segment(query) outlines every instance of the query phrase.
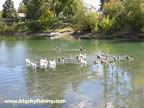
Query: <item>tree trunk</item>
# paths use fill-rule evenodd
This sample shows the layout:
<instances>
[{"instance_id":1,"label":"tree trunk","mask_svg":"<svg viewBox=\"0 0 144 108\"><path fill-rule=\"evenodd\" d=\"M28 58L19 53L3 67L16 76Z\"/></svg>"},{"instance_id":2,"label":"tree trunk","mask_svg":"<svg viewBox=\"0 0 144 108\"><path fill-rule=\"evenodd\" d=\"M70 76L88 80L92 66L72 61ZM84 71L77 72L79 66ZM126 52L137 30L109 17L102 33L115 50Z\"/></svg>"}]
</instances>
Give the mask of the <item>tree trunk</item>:
<instances>
[{"instance_id":1,"label":"tree trunk","mask_svg":"<svg viewBox=\"0 0 144 108\"><path fill-rule=\"evenodd\" d=\"M52 9L54 14L54 18L56 16L55 13L55 0L52 0L52 7L53 5Z\"/></svg>"}]
</instances>

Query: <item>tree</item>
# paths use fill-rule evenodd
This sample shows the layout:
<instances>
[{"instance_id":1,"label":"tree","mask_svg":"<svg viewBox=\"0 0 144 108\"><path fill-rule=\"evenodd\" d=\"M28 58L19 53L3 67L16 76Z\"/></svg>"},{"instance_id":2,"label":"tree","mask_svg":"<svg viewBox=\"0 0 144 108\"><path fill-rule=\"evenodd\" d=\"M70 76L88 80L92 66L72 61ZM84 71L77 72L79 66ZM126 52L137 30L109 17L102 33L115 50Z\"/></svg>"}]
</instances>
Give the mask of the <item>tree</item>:
<instances>
[{"instance_id":1,"label":"tree","mask_svg":"<svg viewBox=\"0 0 144 108\"><path fill-rule=\"evenodd\" d=\"M41 8L43 5L43 1L45 0L29 0L26 5L26 15L28 19L36 19L34 20L40 19L38 18L42 15Z\"/></svg>"},{"instance_id":2,"label":"tree","mask_svg":"<svg viewBox=\"0 0 144 108\"><path fill-rule=\"evenodd\" d=\"M28 0L22 0L22 2L24 5L28 5L26 4L30 1Z\"/></svg>"},{"instance_id":3,"label":"tree","mask_svg":"<svg viewBox=\"0 0 144 108\"><path fill-rule=\"evenodd\" d=\"M138 0L136 3L135 0L126 0L122 1L124 2L125 9L123 17L123 24L128 27L125 28L128 28L134 31L142 31L143 28L144 30L144 0Z\"/></svg>"},{"instance_id":4,"label":"tree","mask_svg":"<svg viewBox=\"0 0 144 108\"><path fill-rule=\"evenodd\" d=\"M24 4L20 4L18 10L19 13L25 13L26 11L26 6Z\"/></svg>"},{"instance_id":5,"label":"tree","mask_svg":"<svg viewBox=\"0 0 144 108\"><path fill-rule=\"evenodd\" d=\"M100 0L100 10L104 9L103 8L104 2L107 0Z\"/></svg>"},{"instance_id":6,"label":"tree","mask_svg":"<svg viewBox=\"0 0 144 108\"><path fill-rule=\"evenodd\" d=\"M73 16L75 11L77 7L77 5L79 2L79 0L57 0L56 5L56 11L55 9L57 17L61 11L62 13L63 11L63 14L70 17L71 16Z\"/></svg>"},{"instance_id":7,"label":"tree","mask_svg":"<svg viewBox=\"0 0 144 108\"><path fill-rule=\"evenodd\" d=\"M55 0L52 0L52 8L54 15L55 18Z\"/></svg>"},{"instance_id":8,"label":"tree","mask_svg":"<svg viewBox=\"0 0 144 108\"><path fill-rule=\"evenodd\" d=\"M108 2L110 0L100 0L100 4L101 2L100 6L100 10L102 10L105 2Z\"/></svg>"},{"instance_id":9,"label":"tree","mask_svg":"<svg viewBox=\"0 0 144 108\"><path fill-rule=\"evenodd\" d=\"M16 10L14 9L14 5L12 0L6 0L3 6L3 12L2 17L5 18L15 18L16 16Z\"/></svg>"}]
</instances>

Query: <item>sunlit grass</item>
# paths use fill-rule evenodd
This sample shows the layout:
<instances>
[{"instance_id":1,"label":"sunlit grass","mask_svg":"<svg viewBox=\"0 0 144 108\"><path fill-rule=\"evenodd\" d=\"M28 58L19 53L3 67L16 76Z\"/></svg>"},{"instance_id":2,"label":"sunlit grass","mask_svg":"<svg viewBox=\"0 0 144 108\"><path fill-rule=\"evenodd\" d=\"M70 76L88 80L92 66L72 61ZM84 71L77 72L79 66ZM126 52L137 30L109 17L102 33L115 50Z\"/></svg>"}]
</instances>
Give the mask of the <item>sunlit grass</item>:
<instances>
[{"instance_id":1,"label":"sunlit grass","mask_svg":"<svg viewBox=\"0 0 144 108\"><path fill-rule=\"evenodd\" d=\"M57 29L54 31L61 32L72 32L74 30L70 27L66 27L66 28Z\"/></svg>"}]
</instances>

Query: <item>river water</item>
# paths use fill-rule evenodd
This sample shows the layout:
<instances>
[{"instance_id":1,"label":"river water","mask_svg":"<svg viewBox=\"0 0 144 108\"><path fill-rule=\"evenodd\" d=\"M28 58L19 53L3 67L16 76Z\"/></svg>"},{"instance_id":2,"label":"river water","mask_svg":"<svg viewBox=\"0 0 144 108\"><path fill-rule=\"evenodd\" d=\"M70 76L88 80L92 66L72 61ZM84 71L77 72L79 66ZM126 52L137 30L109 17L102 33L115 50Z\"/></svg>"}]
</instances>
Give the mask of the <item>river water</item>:
<instances>
[{"instance_id":1,"label":"river water","mask_svg":"<svg viewBox=\"0 0 144 108\"><path fill-rule=\"evenodd\" d=\"M5 37L0 37L0 108L85 108L105 108L144 108L144 49L144 43L143 41L101 40L85 40L65 39L61 39L51 40L47 38L36 37L28 36L23 37L23 36L8 37L4 36ZM46 58L50 60L55 59L64 56L65 60L64 64L57 62L56 68L54 69L49 68L45 70L43 69L34 69L26 65L25 60L27 58L31 59L33 62L38 63L41 58ZM5 104L3 100L17 100L20 99L37 99L66 100L66 104ZM106 65L100 64L97 66L93 64L94 59L96 59L96 54L102 54L108 55L111 61L113 56L120 56L121 61L117 62L110 62ZM83 52L87 54L87 65L79 65L75 59L75 56L80 54L79 47L83 47L87 50ZM135 57L134 61L125 61L124 58L126 56L133 56ZM57 47L61 49L61 51L56 51Z\"/></svg>"}]
</instances>

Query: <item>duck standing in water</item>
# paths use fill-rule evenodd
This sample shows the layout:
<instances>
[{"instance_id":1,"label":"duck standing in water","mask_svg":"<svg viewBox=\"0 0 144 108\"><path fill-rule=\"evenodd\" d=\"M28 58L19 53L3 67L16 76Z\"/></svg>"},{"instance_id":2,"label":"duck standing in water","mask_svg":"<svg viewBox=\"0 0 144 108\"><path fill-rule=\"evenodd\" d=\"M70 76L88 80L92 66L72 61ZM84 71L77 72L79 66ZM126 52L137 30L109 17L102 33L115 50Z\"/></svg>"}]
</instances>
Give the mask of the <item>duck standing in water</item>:
<instances>
[{"instance_id":1,"label":"duck standing in water","mask_svg":"<svg viewBox=\"0 0 144 108\"><path fill-rule=\"evenodd\" d=\"M86 53L84 54L80 54L79 56L84 59L86 59Z\"/></svg>"},{"instance_id":2,"label":"duck standing in water","mask_svg":"<svg viewBox=\"0 0 144 108\"><path fill-rule=\"evenodd\" d=\"M86 59L80 58L79 62L81 63L79 64L83 64L87 65L87 63Z\"/></svg>"},{"instance_id":3,"label":"duck standing in water","mask_svg":"<svg viewBox=\"0 0 144 108\"><path fill-rule=\"evenodd\" d=\"M49 65L57 66L56 65L56 61L54 60L49 60Z\"/></svg>"},{"instance_id":4,"label":"duck standing in water","mask_svg":"<svg viewBox=\"0 0 144 108\"><path fill-rule=\"evenodd\" d=\"M36 69L38 67L36 63L30 62L32 63L30 63L32 67Z\"/></svg>"},{"instance_id":5,"label":"duck standing in water","mask_svg":"<svg viewBox=\"0 0 144 108\"><path fill-rule=\"evenodd\" d=\"M64 57L60 58L58 58L58 61L62 63L64 63Z\"/></svg>"},{"instance_id":6,"label":"duck standing in water","mask_svg":"<svg viewBox=\"0 0 144 108\"><path fill-rule=\"evenodd\" d=\"M108 56L104 57L103 55L103 59L106 61L108 61Z\"/></svg>"},{"instance_id":7,"label":"duck standing in water","mask_svg":"<svg viewBox=\"0 0 144 108\"><path fill-rule=\"evenodd\" d=\"M57 68L56 67L56 60L49 60L49 67L53 69Z\"/></svg>"},{"instance_id":8,"label":"duck standing in water","mask_svg":"<svg viewBox=\"0 0 144 108\"><path fill-rule=\"evenodd\" d=\"M46 59L40 59L40 67L46 69L48 66L48 60Z\"/></svg>"},{"instance_id":9,"label":"duck standing in water","mask_svg":"<svg viewBox=\"0 0 144 108\"><path fill-rule=\"evenodd\" d=\"M85 50L85 48L80 47L80 52L86 51Z\"/></svg>"},{"instance_id":10,"label":"duck standing in water","mask_svg":"<svg viewBox=\"0 0 144 108\"><path fill-rule=\"evenodd\" d=\"M101 63L103 64L107 64L109 62L107 60L103 59L101 59Z\"/></svg>"},{"instance_id":11,"label":"duck standing in water","mask_svg":"<svg viewBox=\"0 0 144 108\"><path fill-rule=\"evenodd\" d=\"M31 63L30 59L25 59L25 62L29 64Z\"/></svg>"},{"instance_id":12,"label":"duck standing in water","mask_svg":"<svg viewBox=\"0 0 144 108\"><path fill-rule=\"evenodd\" d=\"M79 63L81 59L81 57L80 56L76 56L76 59Z\"/></svg>"},{"instance_id":13,"label":"duck standing in water","mask_svg":"<svg viewBox=\"0 0 144 108\"><path fill-rule=\"evenodd\" d=\"M117 56L113 56L113 60L116 61L120 61L120 57L119 56L115 57Z\"/></svg>"},{"instance_id":14,"label":"duck standing in water","mask_svg":"<svg viewBox=\"0 0 144 108\"><path fill-rule=\"evenodd\" d=\"M125 59L129 61L133 61L134 59L134 57L132 56L126 56Z\"/></svg>"},{"instance_id":15,"label":"duck standing in water","mask_svg":"<svg viewBox=\"0 0 144 108\"><path fill-rule=\"evenodd\" d=\"M133 55L132 57L131 55L131 61L135 60L134 59Z\"/></svg>"},{"instance_id":16,"label":"duck standing in water","mask_svg":"<svg viewBox=\"0 0 144 108\"><path fill-rule=\"evenodd\" d=\"M97 59L101 59L102 57L103 56L97 55L96 54Z\"/></svg>"}]
</instances>

